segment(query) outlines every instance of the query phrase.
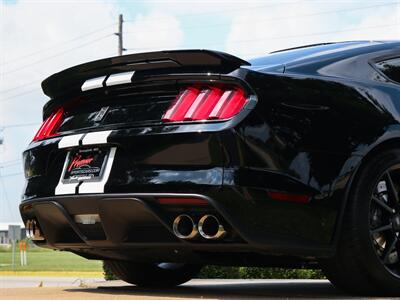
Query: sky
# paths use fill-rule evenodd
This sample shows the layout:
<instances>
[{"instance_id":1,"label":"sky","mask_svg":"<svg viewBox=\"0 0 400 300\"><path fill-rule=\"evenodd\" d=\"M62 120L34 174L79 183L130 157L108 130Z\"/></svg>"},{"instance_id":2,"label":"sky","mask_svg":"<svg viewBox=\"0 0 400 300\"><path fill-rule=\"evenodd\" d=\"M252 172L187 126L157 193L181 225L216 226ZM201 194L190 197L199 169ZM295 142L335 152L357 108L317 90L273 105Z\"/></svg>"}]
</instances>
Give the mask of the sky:
<instances>
[{"instance_id":1,"label":"sky","mask_svg":"<svg viewBox=\"0 0 400 300\"><path fill-rule=\"evenodd\" d=\"M308 44L334 41L400 39L400 0L378 1L373 0L355 1L310 1L251 1L160 1L50 0L46 1L22 0L0 0L0 138L4 140L0 148L0 222L14 222L20 220L18 209L25 181L22 171L22 152L30 142L42 120L42 107L49 100L41 91L40 84L46 77L65 68L88 61L117 55L117 38L114 34L117 30L118 15L123 13L124 54L171 49L190 49L197 48L224 51L246 59L263 55L275 50Z\"/></svg>"}]
</instances>

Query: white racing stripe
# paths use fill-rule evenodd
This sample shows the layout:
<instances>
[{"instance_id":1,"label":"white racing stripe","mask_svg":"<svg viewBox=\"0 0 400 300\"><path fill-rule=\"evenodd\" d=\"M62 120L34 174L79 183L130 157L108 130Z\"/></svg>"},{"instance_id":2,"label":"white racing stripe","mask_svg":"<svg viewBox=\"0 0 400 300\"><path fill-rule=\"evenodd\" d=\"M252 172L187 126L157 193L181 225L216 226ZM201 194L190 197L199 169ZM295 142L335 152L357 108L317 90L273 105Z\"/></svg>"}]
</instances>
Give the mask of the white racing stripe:
<instances>
[{"instance_id":1,"label":"white racing stripe","mask_svg":"<svg viewBox=\"0 0 400 300\"><path fill-rule=\"evenodd\" d=\"M76 188L79 183L71 183L65 184L61 182L61 179L55 190L55 195L60 195L75 194Z\"/></svg>"},{"instance_id":2,"label":"white racing stripe","mask_svg":"<svg viewBox=\"0 0 400 300\"><path fill-rule=\"evenodd\" d=\"M64 148L73 147L79 146L79 142L81 138L82 138L84 134L77 134L75 135L65 136L59 141L58 148L60 149Z\"/></svg>"},{"instance_id":3,"label":"white racing stripe","mask_svg":"<svg viewBox=\"0 0 400 300\"><path fill-rule=\"evenodd\" d=\"M84 82L81 87L81 90L84 91L90 90L103 87L103 83L106 77L107 76L101 76L103 77L92 78L94 79L89 79Z\"/></svg>"},{"instance_id":4,"label":"white racing stripe","mask_svg":"<svg viewBox=\"0 0 400 300\"><path fill-rule=\"evenodd\" d=\"M71 194L75 194L76 188L77 187L79 183L78 182L74 183L64 183L63 180L62 180L66 170L69 159L70 154L68 153L67 157L66 157L61 175L59 181L58 185L56 187L55 191L55 195L62 195Z\"/></svg>"},{"instance_id":5,"label":"white racing stripe","mask_svg":"<svg viewBox=\"0 0 400 300\"><path fill-rule=\"evenodd\" d=\"M79 194L96 193L104 193L104 187L107 182L110 175L111 169L113 165L113 161L115 156L116 151L116 147L112 147L110 150L109 156L108 156L105 170L104 171L101 181L95 182L83 182L79 187Z\"/></svg>"},{"instance_id":6,"label":"white racing stripe","mask_svg":"<svg viewBox=\"0 0 400 300\"><path fill-rule=\"evenodd\" d=\"M107 142L108 136L111 134L112 130L108 130L110 131L103 131L87 133L83 139L82 140L82 145L87 145L106 144Z\"/></svg>"},{"instance_id":7,"label":"white racing stripe","mask_svg":"<svg viewBox=\"0 0 400 300\"><path fill-rule=\"evenodd\" d=\"M135 72L136 71L132 71L128 72L125 72L121 73L113 74L108 77L106 81L106 86L110 86L128 83L130 83L132 82L132 78Z\"/></svg>"}]
</instances>

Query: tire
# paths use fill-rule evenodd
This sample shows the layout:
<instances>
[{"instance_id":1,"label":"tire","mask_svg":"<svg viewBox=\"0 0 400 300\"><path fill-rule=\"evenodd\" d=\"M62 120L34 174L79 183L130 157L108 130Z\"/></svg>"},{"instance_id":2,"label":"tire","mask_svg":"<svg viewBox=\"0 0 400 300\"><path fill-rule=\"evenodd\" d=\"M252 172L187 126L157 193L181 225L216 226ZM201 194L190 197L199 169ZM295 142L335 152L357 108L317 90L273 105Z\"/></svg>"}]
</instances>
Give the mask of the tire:
<instances>
[{"instance_id":1,"label":"tire","mask_svg":"<svg viewBox=\"0 0 400 300\"><path fill-rule=\"evenodd\" d=\"M400 295L400 205L399 201L400 181L400 150L387 150L380 153L362 165L353 182L342 223L338 247L334 257L320 261L321 266L328 279L337 287L343 290L354 294L363 295L396 296Z\"/></svg>"},{"instance_id":2,"label":"tire","mask_svg":"<svg viewBox=\"0 0 400 300\"><path fill-rule=\"evenodd\" d=\"M132 284L143 287L173 287L184 283L195 277L201 269L201 265L167 263L153 264L135 263L127 261L119 261L114 260L110 261L105 261L105 263L119 279Z\"/></svg>"}]
</instances>

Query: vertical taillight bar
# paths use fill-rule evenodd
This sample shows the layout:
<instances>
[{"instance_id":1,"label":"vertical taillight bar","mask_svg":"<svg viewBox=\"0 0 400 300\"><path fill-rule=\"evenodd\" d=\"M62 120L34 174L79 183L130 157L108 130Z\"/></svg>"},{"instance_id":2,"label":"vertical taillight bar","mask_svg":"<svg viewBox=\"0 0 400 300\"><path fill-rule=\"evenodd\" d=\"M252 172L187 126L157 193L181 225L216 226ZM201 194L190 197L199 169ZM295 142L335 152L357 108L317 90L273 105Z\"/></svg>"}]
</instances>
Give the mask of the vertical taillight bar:
<instances>
[{"instance_id":1,"label":"vertical taillight bar","mask_svg":"<svg viewBox=\"0 0 400 300\"><path fill-rule=\"evenodd\" d=\"M207 98L210 91L209 89L203 89L198 95L192 104L189 109L186 113L184 117L184 120L187 121L194 120L194 116L195 116L199 109Z\"/></svg>"},{"instance_id":2,"label":"vertical taillight bar","mask_svg":"<svg viewBox=\"0 0 400 300\"><path fill-rule=\"evenodd\" d=\"M177 98L172 104L162 118L162 122L168 122L181 121L197 97L200 92L199 88L189 87L184 90L179 94Z\"/></svg>"},{"instance_id":3,"label":"vertical taillight bar","mask_svg":"<svg viewBox=\"0 0 400 300\"><path fill-rule=\"evenodd\" d=\"M222 119L226 119L230 118L238 113L244 106L246 102L244 91L240 89L237 89L233 91L233 92L227 101L227 102L223 107L218 117L218 118Z\"/></svg>"},{"instance_id":4,"label":"vertical taillight bar","mask_svg":"<svg viewBox=\"0 0 400 300\"><path fill-rule=\"evenodd\" d=\"M202 102L197 108L192 115L191 119L194 120L207 120L212 110L215 106L221 97L222 93L222 90L218 88L210 88L205 98Z\"/></svg>"},{"instance_id":5,"label":"vertical taillight bar","mask_svg":"<svg viewBox=\"0 0 400 300\"><path fill-rule=\"evenodd\" d=\"M234 92L233 90L228 90L226 91L225 91L218 101L209 115L208 119L218 119L220 115L222 110L227 103Z\"/></svg>"}]
</instances>

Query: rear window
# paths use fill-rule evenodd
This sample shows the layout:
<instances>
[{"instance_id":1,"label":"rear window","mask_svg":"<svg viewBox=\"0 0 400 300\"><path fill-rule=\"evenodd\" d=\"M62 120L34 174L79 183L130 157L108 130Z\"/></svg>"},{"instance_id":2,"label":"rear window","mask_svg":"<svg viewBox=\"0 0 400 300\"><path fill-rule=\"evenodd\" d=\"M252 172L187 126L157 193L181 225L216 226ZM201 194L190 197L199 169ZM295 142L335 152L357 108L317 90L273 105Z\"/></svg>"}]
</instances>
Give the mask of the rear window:
<instances>
[{"instance_id":1,"label":"rear window","mask_svg":"<svg viewBox=\"0 0 400 300\"><path fill-rule=\"evenodd\" d=\"M398 83L400 83L400 57L396 58L394 58L376 63L376 67L390 79Z\"/></svg>"}]
</instances>

